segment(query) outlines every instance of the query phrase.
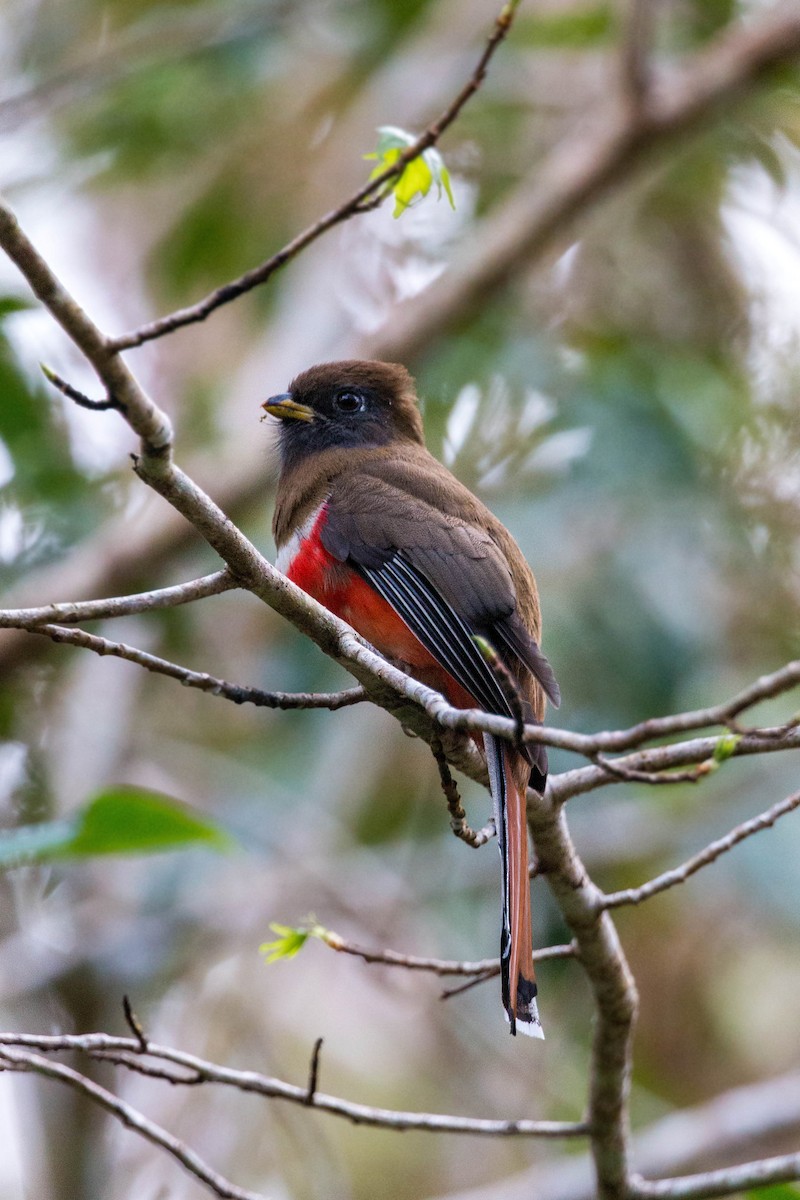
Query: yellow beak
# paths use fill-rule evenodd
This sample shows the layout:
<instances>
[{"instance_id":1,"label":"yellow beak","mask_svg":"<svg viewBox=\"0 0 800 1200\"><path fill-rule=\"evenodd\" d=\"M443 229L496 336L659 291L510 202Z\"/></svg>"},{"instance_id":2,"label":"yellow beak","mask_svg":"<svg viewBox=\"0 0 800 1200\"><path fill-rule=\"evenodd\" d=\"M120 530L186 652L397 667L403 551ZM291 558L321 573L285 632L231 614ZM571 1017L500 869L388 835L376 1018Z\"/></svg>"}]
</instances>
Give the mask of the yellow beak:
<instances>
[{"instance_id":1,"label":"yellow beak","mask_svg":"<svg viewBox=\"0 0 800 1200\"><path fill-rule=\"evenodd\" d=\"M290 393L283 393L270 398L263 403L262 407L266 413L282 420L300 420L306 422L311 422L316 418L313 409L294 400Z\"/></svg>"}]
</instances>

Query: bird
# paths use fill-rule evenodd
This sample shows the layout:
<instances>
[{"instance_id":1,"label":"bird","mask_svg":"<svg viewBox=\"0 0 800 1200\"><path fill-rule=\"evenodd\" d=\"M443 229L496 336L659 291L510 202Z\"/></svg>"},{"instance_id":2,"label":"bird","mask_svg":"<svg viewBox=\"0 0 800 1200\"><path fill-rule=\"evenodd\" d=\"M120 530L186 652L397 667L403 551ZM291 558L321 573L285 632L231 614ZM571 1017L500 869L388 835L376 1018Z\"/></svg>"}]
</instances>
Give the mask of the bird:
<instances>
[{"instance_id":1,"label":"bird","mask_svg":"<svg viewBox=\"0 0 800 1200\"><path fill-rule=\"evenodd\" d=\"M379 361L349 360L318 364L295 376L287 392L270 397L261 407L278 420L279 474L273 524L278 569L407 673L441 693L451 705L542 723L547 698L557 707L561 696L552 668L540 649L541 615L535 578L512 535L484 504L427 450L415 381L403 365ZM486 760L501 860L502 917L500 951L502 1002L511 1033L543 1038L533 966L526 791L529 784L542 794L548 774L545 745L510 741L480 731L472 737Z\"/></svg>"}]
</instances>

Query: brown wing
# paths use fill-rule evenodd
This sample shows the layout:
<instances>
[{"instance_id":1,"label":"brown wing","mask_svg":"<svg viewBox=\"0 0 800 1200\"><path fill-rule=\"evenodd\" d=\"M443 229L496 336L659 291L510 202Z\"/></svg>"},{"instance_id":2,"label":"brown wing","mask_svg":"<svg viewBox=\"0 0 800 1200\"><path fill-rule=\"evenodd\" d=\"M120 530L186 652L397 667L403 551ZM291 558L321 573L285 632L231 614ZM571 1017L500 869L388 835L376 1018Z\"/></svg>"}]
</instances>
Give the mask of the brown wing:
<instances>
[{"instance_id":1,"label":"brown wing","mask_svg":"<svg viewBox=\"0 0 800 1200\"><path fill-rule=\"evenodd\" d=\"M399 485L407 481L407 474L387 480L384 469L378 477L362 470L355 474L343 475L332 481L322 539L326 549L337 559L348 562L387 600L431 653L487 711L512 715L508 696L474 641L476 634L486 638L519 677L530 671L555 704L559 700L558 687L550 667L516 611L516 595L508 562L488 531L452 515L445 504L438 508ZM530 747L536 785L542 784L547 772L544 747ZM527 707L530 720L536 717L532 706Z\"/></svg>"}]
</instances>

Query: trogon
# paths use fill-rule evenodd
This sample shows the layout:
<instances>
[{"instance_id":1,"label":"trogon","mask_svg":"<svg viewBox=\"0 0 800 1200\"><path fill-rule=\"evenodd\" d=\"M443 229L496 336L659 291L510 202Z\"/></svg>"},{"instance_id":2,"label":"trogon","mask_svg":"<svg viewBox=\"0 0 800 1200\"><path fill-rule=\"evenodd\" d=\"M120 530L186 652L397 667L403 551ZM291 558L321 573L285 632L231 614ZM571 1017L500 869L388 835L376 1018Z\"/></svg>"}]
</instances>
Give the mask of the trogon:
<instances>
[{"instance_id":1,"label":"trogon","mask_svg":"<svg viewBox=\"0 0 800 1200\"><path fill-rule=\"evenodd\" d=\"M553 672L540 649L541 618L535 578L507 529L426 449L414 381L403 366L384 362L353 360L319 364L295 377L288 392L269 398L262 407L279 421L281 468L273 527L280 570L369 641L379 652L440 693L454 706L516 717L522 707L526 720L542 722L546 696L557 706L561 697ZM487 761L502 865L501 979L503 1003L511 1031L541 1037L532 954L526 789L529 783L541 793L548 773L545 746L533 743L518 747L486 733L473 736Z\"/></svg>"}]
</instances>

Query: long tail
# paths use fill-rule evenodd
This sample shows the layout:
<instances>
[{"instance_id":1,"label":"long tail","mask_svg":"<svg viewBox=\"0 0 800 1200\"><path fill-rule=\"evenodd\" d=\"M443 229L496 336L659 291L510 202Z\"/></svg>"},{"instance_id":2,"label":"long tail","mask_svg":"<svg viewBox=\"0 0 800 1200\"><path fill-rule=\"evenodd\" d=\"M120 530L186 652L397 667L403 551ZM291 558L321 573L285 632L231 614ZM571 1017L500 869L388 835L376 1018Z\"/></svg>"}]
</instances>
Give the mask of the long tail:
<instances>
[{"instance_id":1,"label":"long tail","mask_svg":"<svg viewBox=\"0 0 800 1200\"><path fill-rule=\"evenodd\" d=\"M538 1038L544 1037L536 1002L537 989L532 956L530 885L528 866L528 837L525 788L515 782L512 762L515 752L491 735L483 734L493 800L502 871L501 979L503 1004L512 1035L518 1032Z\"/></svg>"}]
</instances>

